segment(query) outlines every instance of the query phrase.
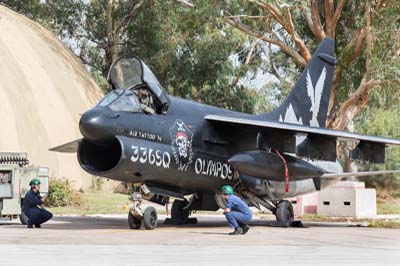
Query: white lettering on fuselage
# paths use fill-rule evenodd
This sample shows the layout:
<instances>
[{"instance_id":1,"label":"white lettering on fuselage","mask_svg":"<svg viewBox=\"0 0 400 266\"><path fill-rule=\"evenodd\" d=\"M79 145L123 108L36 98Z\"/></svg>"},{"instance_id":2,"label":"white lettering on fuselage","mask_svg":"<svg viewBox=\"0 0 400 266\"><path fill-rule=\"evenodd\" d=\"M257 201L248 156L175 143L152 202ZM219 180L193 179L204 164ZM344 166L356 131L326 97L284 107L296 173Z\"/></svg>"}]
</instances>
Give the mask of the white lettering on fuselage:
<instances>
[{"instance_id":1,"label":"white lettering on fuselage","mask_svg":"<svg viewBox=\"0 0 400 266\"><path fill-rule=\"evenodd\" d=\"M162 137L156 134L144 132L133 130L132 129L129 133L129 136L132 137L139 138L152 141L156 141L160 142L162 141Z\"/></svg>"},{"instance_id":2,"label":"white lettering on fuselage","mask_svg":"<svg viewBox=\"0 0 400 266\"><path fill-rule=\"evenodd\" d=\"M196 174L201 175L205 175L219 177L223 179L226 179L231 180L233 177L233 169L229 164L220 162L216 162L216 161L197 158L195 162L195 170Z\"/></svg>"},{"instance_id":3,"label":"white lettering on fuselage","mask_svg":"<svg viewBox=\"0 0 400 266\"><path fill-rule=\"evenodd\" d=\"M133 153L131 157L131 161L134 162L138 162L142 164L144 164L148 162L150 165L154 165L158 167L169 168L170 166L171 159L171 155L167 152L163 152L163 151L157 149L155 150L151 148L135 146L132 146Z\"/></svg>"}]
</instances>

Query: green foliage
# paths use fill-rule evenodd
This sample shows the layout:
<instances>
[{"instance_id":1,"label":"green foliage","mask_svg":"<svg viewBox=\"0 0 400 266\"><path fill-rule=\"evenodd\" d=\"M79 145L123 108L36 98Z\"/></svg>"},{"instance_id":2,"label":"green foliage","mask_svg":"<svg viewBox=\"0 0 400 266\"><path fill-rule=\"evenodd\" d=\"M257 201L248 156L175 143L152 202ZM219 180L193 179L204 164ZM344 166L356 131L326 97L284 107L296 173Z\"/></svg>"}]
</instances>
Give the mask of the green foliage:
<instances>
[{"instance_id":1,"label":"green foliage","mask_svg":"<svg viewBox=\"0 0 400 266\"><path fill-rule=\"evenodd\" d=\"M50 211L55 214L79 214L83 215L90 214L126 214L128 211L128 205L129 203L128 196L126 195L103 191L89 191L83 194L82 194L84 205L80 206L52 207Z\"/></svg>"},{"instance_id":2,"label":"green foliage","mask_svg":"<svg viewBox=\"0 0 400 266\"><path fill-rule=\"evenodd\" d=\"M344 101L358 88L366 70L367 47L365 38L359 55L355 53L355 46L353 41L357 39L361 31L365 32L366 22L366 4L371 9L371 36L373 43L371 49L369 69L372 69L369 79L381 80L384 89L378 91L375 99L371 99L368 104L376 105L376 97L381 104L384 97L388 107L394 105L400 91L399 75L400 63L399 57L400 49L400 20L398 15L400 11L400 6L397 0L385 1L383 6L378 7L376 1L366 1L356 0L346 2L339 21L337 25L335 38L336 54L341 71L337 82L334 110L338 111ZM289 7L295 30L304 42L311 53L316 49L318 42L304 18L304 10L309 10L312 2L308 0L285 1L267 0L265 1L224 1L224 9L225 15L240 15L240 21L250 29L256 30L265 36L274 39L278 38L286 45L299 52L291 38L279 23L263 8L258 3L272 4L279 8L283 18L287 20L286 7ZM277 91L273 100L280 102L286 97L292 85L297 79L303 68L294 62L292 58L272 45L269 58L265 60L259 56L253 60L253 68L263 69L278 78L270 83L264 88L272 92ZM325 20L324 7L325 1L318 1L319 15L323 25ZM267 50L269 45L265 44L261 49ZM335 8L339 1L334 1Z\"/></svg>"},{"instance_id":3,"label":"green foliage","mask_svg":"<svg viewBox=\"0 0 400 266\"><path fill-rule=\"evenodd\" d=\"M30 18L37 19L41 16L42 5L40 0L0 0L0 3L12 8L14 10L24 14L26 16Z\"/></svg>"},{"instance_id":4,"label":"green foliage","mask_svg":"<svg viewBox=\"0 0 400 266\"><path fill-rule=\"evenodd\" d=\"M377 213L380 214L400 214L400 201L398 200L386 200L378 199L377 202Z\"/></svg>"},{"instance_id":5,"label":"green foliage","mask_svg":"<svg viewBox=\"0 0 400 266\"><path fill-rule=\"evenodd\" d=\"M46 205L50 207L58 207L73 206L78 207L83 205L83 199L81 193L74 190L72 186L72 182L67 179L50 178L49 183L49 192L52 194L46 200Z\"/></svg>"},{"instance_id":6,"label":"green foliage","mask_svg":"<svg viewBox=\"0 0 400 266\"><path fill-rule=\"evenodd\" d=\"M372 114L366 115L365 113L357 119L356 124L362 133L373 135L385 136L395 138L400 138L400 111L398 107L388 110L380 109L366 110L364 111ZM400 189L400 175L392 175L388 176L381 176L361 178L369 187L375 187L379 189L378 193L383 197L393 196L394 193ZM361 165L366 170L379 170L388 169L386 170L400 169L400 149L395 147L388 147L386 150L386 159L384 165Z\"/></svg>"},{"instance_id":7,"label":"green foliage","mask_svg":"<svg viewBox=\"0 0 400 266\"><path fill-rule=\"evenodd\" d=\"M385 1L385 7L375 11L376 5L369 3L372 10L371 29L371 36L373 43L370 56L372 61L368 66L372 71L370 78L383 81L382 89L378 90L373 90L368 102L368 106L373 106L381 108L387 108L396 106L396 99L400 94L400 84L392 80L398 80L400 76L400 62L399 58L400 40L400 20L398 16L400 10L400 6L397 0ZM336 51L342 71L338 88L336 108L339 108L341 103L348 98L348 95L355 91L358 87L365 72L367 49L366 44L364 44L360 56L354 58L354 46L349 45L351 41L359 31L365 28L365 5L369 2L363 1L349 1L346 5L341 17L341 22L337 28L336 45Z\"/></svg>"},{"instance_id":8,"label":"green foliage","mask_svg":"<svg viewBox=\"0 0 400 266\"><path fill-rule=\"evenodd\" d=\"M367 80L379 81L381 89L375 88L362 97L369 97L368 105L357 118L356 125L356 131L374 135L389 136L399 138L399 112L398 102L400 98L400 59L400 19L398 15L400 11L400 6L397 0L386 1L381 6L375 1L356 1L346 1L336 31L335 38L336 56L339 61L338 69L340 69L335 94L334 113L338 111L342 105L360 86L362 79L367 77ZM295 30L312 54L318 44L314 35L305 19L304 10L311 10L311 1L300 0L286 1L267 0L265 1L237 1L241 4L225 1L226 5L225 9L226 15L239 15L241 23L267 37L274 39L279 39L288 47L299 52L291 38L278 22L262 5L271 4L278 8L284 21L288 21L287 6L290 10ZM266 95L274 95L273 100L279 103L284 99L293 83L297 80L302 68L290 57L279 49L273 49L273 45L265 45L264 49L271 47L268 60L254 60L257 68L262 68L276 76L277 80L264 87L270 93ZM399 177L390 176L386 177L379 176L375 178L365 178L366 184L375 186L384 193L391 193L399 188ZM392 149L388 148L386 156L386 164L382 166L369 166L369 169L400 169L400 162L399 149ZM325 1L317 1L319 15L323 25L325 18ZM367 30L371 39L371 48L367 47ZM367 27L367 14L370 14L370 31ZM362 40L360 48L356 46L357 40ZM334 6L337 7L339 1L334 1ZM364 103L361 98L360 104Z\"/></svg>"},{"instance_id":9,"label":"green foliage","mask_svg":"<svg viewBox=\"0 0 400 266\"><path fill-rule=\"evenodd\" d=\"M174 95L233 110L249 112L260 111L270 111L286 97L292 85L297 79L303 69L294 60L275 46L262 43L256 46L250 60L246 62L254 37L250 37L226 24L222 16L241 15L241 22L269 37L279 37L288 47L297 48L282 27L254 1L200 0L193 0L194 8L188 8L174 1L156 1L146 0L146 7L133 17L120 33L117 45L119 55L134 54L143 59L151 68L167 91ZM373 45L368 56L370 60L368 67L372 69L369 79L382 81L381 88L370 91L368 104L356 119L356 131L371 134L399 137L399 113L398 102L400 98L400 33L400 6L397 0L387 0L382 7L378 9L376 1L366 1L356 0L346 2L336 29L336 54L341 72L336 89L336 98L334 108L337 111L345 100L358 88L366 70L367 50L365 41L359 55L355 56L354 40L366 25L365 8L368 3L372 11L371 34ZM56 33L77 55L88 68L97 82L106 92L109 88L105 79L111 61L106 13L108 0L0 0L18 11L38 21ZM264 0L279 7L283 16L287 18L285 3L290 7L294 28L312 54L318 44L304 18L303 9L311 6L309 0L282 1L272 0ZM124 20L131 7L140 1L115 1L112 10L112 18L116 21ZM267 83L258 91L246 82L235 82L247 78L252 80L258 72L269 72L277 78ZM389 169L399 169L399 151L388 149L387 162L383 167ZM377 178L374 182L383 182L378 185L393 190L398 186L398 178ZM318 1L321 19L324 25L324 1ZM336 7L339 1L334 1Z\"/></svg>"},{"instance_id":10,"label":"green foliage","mask_svg":"<svg viewBox=\"0 0 400 266\"><path fill-rule=\"evenodd\" d=\"M221 16L223 1L195 0L193 9L173 1L154 1L146 0L143 9L130 19L126 26L122 27L117 39L116 47L119 55L130 54L139 56L154 72L168 93L178 96L237 111L253 112L258 97L252 88L235 81L248 75L250 68L231 58L236 53L241 61L246 55L246 48L249 39L243 34L226 26ZM38 1L7 1L11 6L24 14L28 15L55 32L77 55L88 68L101 88L105 91L110 89L105 80L109 68L112 62L110 36L107 30L107 7L108 1L102 0L54 0ZM112 12L113 26L124 20L129 12L140 1L114 1Z\"/></svg>"},{"instance_id":11,"label":"green foliage","mask_svg":"<svg viewBox=\"0 0 400 266\"><path fill-rule=\"evenodd\" d=\"M236 66L229 56L243 49L246 39L244 35L226 26L220 16L221 7L218 1L193 1L196 7L189 9L176 4L172 9L170 3L157 2L152 9L144 11L144 21L140 25L135 25L137 20L128 27L129 42L134 44L132 53L137 54L148 63L169 93L178 96L229 109L248 112L253 112L254 103L256 98L254 92L247 87L234 83L235 78L246 76L246 71ZM155 36L149 39L144 39L147 21L151 21L150 36ZM129 50L128 44L124 50Z\"/></svg>"},{"instance_id":12,"label":"green foliage","mask_svg":"<svg viewBox=\"0 0 400 266\"><path fill-rule=\"evenodd\" d=\"M383 220L385 221L379 220L370 220L368 226L370 228L378 228L395 229L400 229L400 223L396 221L389 221Z\"/></svg>"}]
</instances>

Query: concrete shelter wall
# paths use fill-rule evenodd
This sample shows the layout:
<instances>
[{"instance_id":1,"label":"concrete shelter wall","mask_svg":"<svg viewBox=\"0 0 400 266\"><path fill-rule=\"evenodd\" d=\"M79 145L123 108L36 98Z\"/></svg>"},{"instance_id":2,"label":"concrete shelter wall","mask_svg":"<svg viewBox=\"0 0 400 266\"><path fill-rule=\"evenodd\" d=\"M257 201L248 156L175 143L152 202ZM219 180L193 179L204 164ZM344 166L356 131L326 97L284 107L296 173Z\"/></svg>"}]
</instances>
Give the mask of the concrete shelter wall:
<instances>
[{"instance_id":1,"label":"concrete shelter wall","mask_svg":"<svg viewBox=\"0 0 400 266\"><path fill-rule=\"evenodd\" d=\"M91 177L82 170L78 164L75 154L64 154L49 152L48 149L81 137L79 132L78 125L80 114L91 107L102 97L102 93L87 71L70 49L63 44L56 36L38 24L20 14L0 4L0 116L1 120L0 131L0 152L27 152L31 164L49 167L51 176L65 177L73 181L76 188L91 186Z\"/></svg>"}]
</instances>

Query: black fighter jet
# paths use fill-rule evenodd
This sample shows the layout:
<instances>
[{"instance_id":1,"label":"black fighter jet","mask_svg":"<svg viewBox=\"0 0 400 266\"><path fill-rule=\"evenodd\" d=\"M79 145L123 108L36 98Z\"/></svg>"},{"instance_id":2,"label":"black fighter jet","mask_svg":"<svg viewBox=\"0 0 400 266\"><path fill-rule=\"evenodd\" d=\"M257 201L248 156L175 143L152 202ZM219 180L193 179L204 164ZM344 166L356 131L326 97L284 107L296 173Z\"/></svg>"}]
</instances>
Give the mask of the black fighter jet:
<instances>
[{"instance_id":1,"label":"black fighter jet","mask_svg":"<svg viewBox=\"0 0 400 266\"><path fill-rule=\"evenodd\" d=\"M328 105L336 60L334 56L334 40L326 38L321 43L289 95L279 108L270 113L253 115L230 111L168 95L146 64L136 57L123 57L115 61L109 71L108 80L113 90L94 107L82 115L79 125L83 138L51 149L60 152L76 152L81 167L88 173L120 181L131 195L131 203L128 217L129 227L138 229L143 224L146 229L154 229L157 225L157 212L152 206L142 210L140 204L143 199L166 205L170 197L175 198L171 212L171 222L179 224L193 222L193 218L189 218L192 211L199 210L215 211L224 206L224 200L220 192L221 186L228 184L233 186L236 194L244 199L250 206L267 208L275 214L278 221L288 222L293 220L293 207L287 198L320 190L339 181L343 177L394 173L399 171L385 171L344 173L337 159L336 148L337 141L354 142L354 148L350 153L350 158L371 163L385 163L385 148L390 145L399 146L400 140L325 129Z\"/></svg>"}]
</instances>

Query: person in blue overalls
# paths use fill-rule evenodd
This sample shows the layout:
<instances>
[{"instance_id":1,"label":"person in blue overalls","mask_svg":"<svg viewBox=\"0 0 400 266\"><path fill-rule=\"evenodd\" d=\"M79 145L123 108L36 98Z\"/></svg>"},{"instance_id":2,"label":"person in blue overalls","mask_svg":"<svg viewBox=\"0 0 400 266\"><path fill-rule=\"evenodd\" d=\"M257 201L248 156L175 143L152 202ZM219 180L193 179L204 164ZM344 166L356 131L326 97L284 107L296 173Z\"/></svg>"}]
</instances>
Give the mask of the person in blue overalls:
<instances>
[{"instance_id":1,"label":"person in blue overalls","mask_svg":"<svg viewBox=\"0 0 400 266\"><path fill-rule=\"evenodd\" d=\"M23 211L28 218L28 222L27 227L30 228L37 227L35 228L40 228L42 223L46 222L51 219L53 215L48 211L44 209L43 203L48 195L40 196L40 184L41 184L39 179L32 179L29 184L31 188L26 194L23 203Z\"/></svg>"},{"instance_id":2,"label":"person in blue overalls","mask_svg":"<svg viewBox=\"0 0 400 266\"><path fill-rule=\"evenodd\" d=\"M246 234L249 229L248 223L252 218L252 213L250 209L247 205L242 199L237 196L233 195L233 189L230 185L226 185L222 187L222 192L227 202L226 207L224 210L224 214L228 222L230 228L234 228L234 231L228 234L233 235Z\"/></svg>"}]
</instances>

